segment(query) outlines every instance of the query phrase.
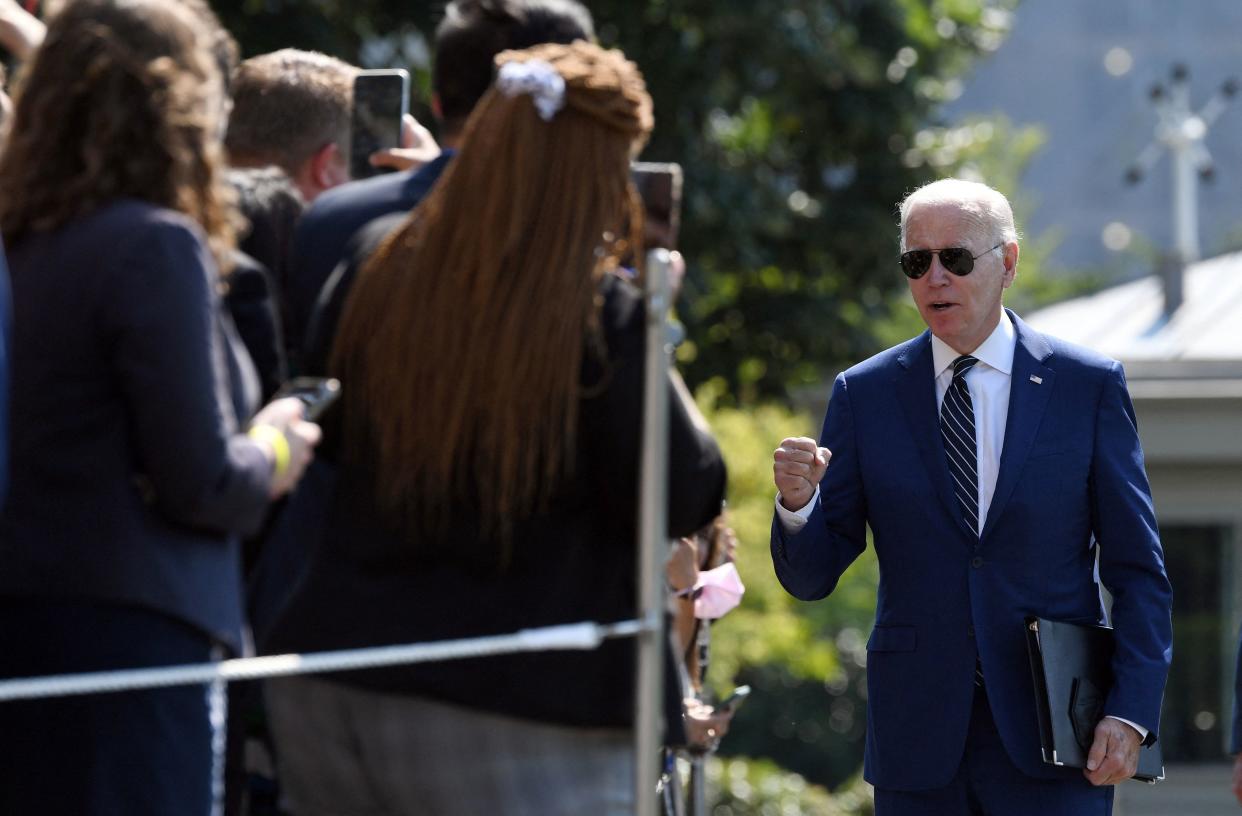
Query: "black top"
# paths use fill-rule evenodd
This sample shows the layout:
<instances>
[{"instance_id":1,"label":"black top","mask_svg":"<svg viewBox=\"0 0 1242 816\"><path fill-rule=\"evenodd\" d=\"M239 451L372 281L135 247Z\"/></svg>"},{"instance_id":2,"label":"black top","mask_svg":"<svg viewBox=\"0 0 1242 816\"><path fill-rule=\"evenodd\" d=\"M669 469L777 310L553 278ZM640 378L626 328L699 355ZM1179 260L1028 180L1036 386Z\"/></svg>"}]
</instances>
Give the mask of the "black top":
<instances>
[{"instance_id":1,"label":"black top","mask_svg":"<svg viewBox=\"0 0 1242 816\"><path fill-rule=\"evenodd\" d=\"M0 507L2 507L7 493L9 471L8 466L8 446L9 424L8 417L10 362L11 353L12 315L8 268L2 243L0 243Z\"/></svg>"},{"instance_id":2,"label":"black top","mask_svg":"<svg viewBox=\"0 0 1242 816\"><path fill-rule=\"evenodd\" d=\"M255 364L266 401L288 377L287 349L291 342L284 316L288 312L287 293L294 231L305 206L301 194L282 169L269 167L230 168L226 177L238 195L238 208L248 224L238 235L238 246L229 280L225 301L241 338Z\"/></svg>"},{"instance_id":3,"label":"black top","mask_svg":"<svg viewBox=\"0 0 1242 816\"><path fill-rule=\"evenodd\" d=\"M519 629L584 621L609 622L632 618L635 614L636 548L643 383L644 313L637 291L610 275L602 282L602 322L608 360L584 360L582 379L585 396L581 399L574 474L557 489L548 511L514 523L511 566L504 570L488 569L483 558L471 565L471 553L494 550L495 542L482 540L474 506L450 507L447 529L424 532L418 560L411 558L406 540L385 527L361 476L342 470L309 570L263 648L270 653L429 641L514 632ZM454 661L334 675L332 679L387 691L417 694L531 719L585 726L626 726L632 721L634 658L632 641L610 641L594 652L547 652ZM725 481L724 465L714 441L697 430L670 385L669 536L689 535L719 514ZM340 440L324 440L331 450Z\"/></svg>"},{"instance_id":4,"label":"black top","mask_svg":"<svg viewBox=\"0 0 1242 816\"><path fill-rule=\"evenodd\" d=\"M250 357L259 379L262 399L268 401L288 376L281 325L271 273L267 267L250 255L239 250L233 254L234 266L229 275L224 300L239 337Z\"/></svg>"},{"instance_id":5,"label":"black top","mask_svg":"<svg viewBox=\"0 0 1242 816\"><path fill-rule=\"evenodd\" d=\"M239 649L241 642L241 585L236 535L257 529L267 506L271 466L259 447L238 432L258 399L256 378L217 295L217 274L198 227L182 215L139 201L121 200L50 233L35 233L10 248L14 317L11 420L12 483L0 528L0 597L77 599L140 606L174 616Z\"/></svg>"}]
</instances>

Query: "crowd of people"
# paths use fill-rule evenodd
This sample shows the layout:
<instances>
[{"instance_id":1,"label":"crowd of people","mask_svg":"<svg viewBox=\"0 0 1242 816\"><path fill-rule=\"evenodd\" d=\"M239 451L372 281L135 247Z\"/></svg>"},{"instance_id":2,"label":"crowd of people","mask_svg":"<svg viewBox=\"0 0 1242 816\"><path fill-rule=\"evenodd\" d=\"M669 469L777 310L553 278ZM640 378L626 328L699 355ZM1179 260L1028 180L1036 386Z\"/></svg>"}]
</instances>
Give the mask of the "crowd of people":
<instances>
[{"instance_id":1,"label":"crowd of people","mask_svg":"<svg viewBox=\"0 0 1242 816\"><path fill-rule=\"evenodd\" d=\"M258 652L312 651L479 636L583 620L615 622L634 617L645 322L643 301L619 265L641 247L641 218L629 171L653 127L652 102L636 64L595 44L592 17L576 0L454 0L436 34L434 84L439 140L407 120L403 144L371 159L397 172L351 181L347 162L354 65L294 48L245 59L204 0L70 0L41 21L0 0L0 39L20 61L0 162L0 229L12 282L7 499L0 521L0 677L21 677L209 661ZM262 689L186 686L0 705L0 813L259 813L246 796L240 708L262 710L284 813L628 813L633 807L634 643L617 639L592 652L548 652L282 679ZM670 368L669 539L721 526L725 467L706 424ZM667 650L669 737L710 748L727 729L728 716L684 697L677 679L698 675L691 632ZM294 375L339 378L342 398L314 422L280 387ZM681 599L692 598L708 553L669 575ZM726 548L709 547L716 567Z\"/></svg>"}]
</instances>

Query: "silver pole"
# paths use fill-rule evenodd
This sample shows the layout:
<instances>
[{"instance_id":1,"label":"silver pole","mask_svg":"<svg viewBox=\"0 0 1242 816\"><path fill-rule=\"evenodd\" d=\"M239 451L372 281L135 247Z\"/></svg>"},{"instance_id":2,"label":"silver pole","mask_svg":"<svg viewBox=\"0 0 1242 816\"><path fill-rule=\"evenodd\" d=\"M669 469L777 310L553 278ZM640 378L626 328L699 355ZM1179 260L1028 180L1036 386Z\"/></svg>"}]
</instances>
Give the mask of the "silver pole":
<instances>
[{"instance_id":1,"label":"silver pole","mask_svg":"<svg viewBox=\"0 0 1242 816\"><path fill-rule=\"evenodd\" d=\"M1178 261L1183 266L1199 260L1197 203L1196 199L1197 175L1190 152L1184 145L1175 150L1172 158L1175 196L1174 216L1175 234Z\"/></svg>"},{"instance_id":2,"label":"silver pole","mask_svg":"<svg viewBox=\"0 0 1242 816\"><path fill-rule=\"evenodd\" d=\"M687 816L680 775L679 762L680 756L678 752L670 750L666 755L666 762L671 759L671 765L669 766L667 782L661 802L663 809L661 816Z\"/></svg>"},{"instance_id":3,"label":"silver pole","mask_svg":"<svg viewBox=\"0 0 1242 816\"><path fill-rule=\"evenodd\" d=\"M1197 174L1195 164L1195 145L1201 141L1206 129L1202 120L1190 110L1188 82L1176 82L1170 90L1171 121L1167 140L1170 147L1174 195L1173 220L1175 244L1178 262L1183 266L1198 260Z\"/></svg>"},{"instance_id":4,"label":"silver pole","mask_svg":"<svg viewBox=\"0 0 1242 816\"><path fill-rule=\"evenodd\" d=\"M635 812L638 816L656 816L660 750L663 744L663 668L665 588L664 565L667 552L668 369L667 314L669 306L668 270L671 253L658 249L648 253L645 280L646 328L643 427L639 491L638 618L645 626L638 636L635 717Z\"/></svg>"},{"instance_id":5,"label":"silver pole","mask_svg":"<svg viewBox=\"0 0 1242 816\"><path fill-rule=\"evenodd\" d=\"M706 779L706 762L707 754L697 753L691 755L690 785L689 796L690 803L689 816L706 816L707 812Z\"/></svg>"}]
</instances>

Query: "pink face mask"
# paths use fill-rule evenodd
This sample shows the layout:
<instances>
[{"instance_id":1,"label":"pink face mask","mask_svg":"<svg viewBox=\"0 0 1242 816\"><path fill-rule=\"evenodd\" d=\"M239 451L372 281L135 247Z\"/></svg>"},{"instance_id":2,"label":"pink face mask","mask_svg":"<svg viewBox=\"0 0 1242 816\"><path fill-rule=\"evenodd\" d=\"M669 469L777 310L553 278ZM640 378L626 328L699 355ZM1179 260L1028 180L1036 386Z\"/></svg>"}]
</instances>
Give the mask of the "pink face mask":
<instances>
[{"instance_id":1,"label":"pink face mask","mask_svg":"<svg viewBox=\"0 0 1242 816\"><path fill-rule=\"evenodd\" d=\"M695 618L707 620L718 619L738 605L745 590L735 566L731 561L717 568L701 572L695 584Z\"/></svg>"}]
</instances>

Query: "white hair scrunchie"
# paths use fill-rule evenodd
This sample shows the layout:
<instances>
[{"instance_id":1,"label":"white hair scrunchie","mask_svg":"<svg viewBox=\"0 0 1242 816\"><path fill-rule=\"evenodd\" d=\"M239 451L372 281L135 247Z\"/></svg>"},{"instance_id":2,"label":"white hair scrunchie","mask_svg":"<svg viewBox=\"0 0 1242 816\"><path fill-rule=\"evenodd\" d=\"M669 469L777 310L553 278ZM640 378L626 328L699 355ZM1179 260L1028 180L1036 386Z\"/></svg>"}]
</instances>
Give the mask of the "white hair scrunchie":
<instances>
[{"instance_id":1,"label":"white hair scrunchie","mask_svg":"<svg viewBox=\"0 0 1242 816\"><path fill-rule=\"evenodd\" d=\"M523 93L530 95L539 115L546 123L565 105L565 80L551 64L543 60L531 60L524 62L508 62L501 66L496 82L498 90L510 97Z\"/></svg>"}]
</instances>

